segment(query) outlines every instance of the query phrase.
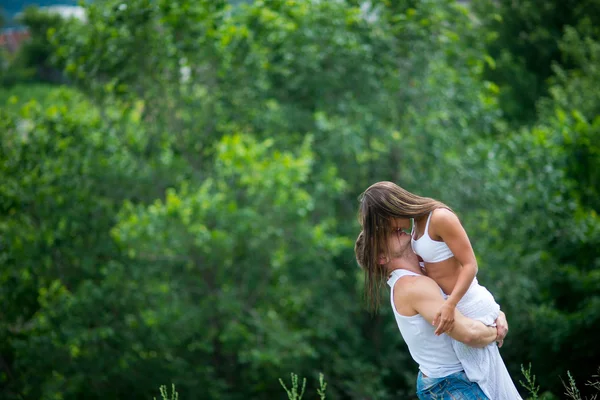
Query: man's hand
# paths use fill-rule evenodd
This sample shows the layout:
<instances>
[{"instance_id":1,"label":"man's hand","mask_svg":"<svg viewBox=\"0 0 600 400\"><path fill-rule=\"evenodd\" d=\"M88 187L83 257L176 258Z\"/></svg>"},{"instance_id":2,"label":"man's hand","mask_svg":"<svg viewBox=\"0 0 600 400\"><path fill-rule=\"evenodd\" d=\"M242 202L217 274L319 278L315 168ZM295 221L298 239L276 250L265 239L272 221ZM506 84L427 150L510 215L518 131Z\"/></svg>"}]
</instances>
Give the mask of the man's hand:
<instances>
[{"instance_id":1,"label":"man's hand","mask_svg":"<svg viewBox=\"0 0 600 400\"><path fill-rule=\"evenodd\" d=\"M442 307L441 307L432 321L434 326L436 326L435 335L440 335L443 333L451 331L454 324L454 320L455 306L447 301L446 301Z\"/></svg>"},{"instance_id":2,"label":"man's hand","mask_svg":"<svg viewBox=\"0 0 600 400\"><path fill-rule=\"evenodd\" d=\"M508 333L508 325L505 314L501 311L498 317L495 322L496 322L497 335L496 342L498 343L498 347L501 348L503 344L504 339Z\"/></svg>"}]
</instances>

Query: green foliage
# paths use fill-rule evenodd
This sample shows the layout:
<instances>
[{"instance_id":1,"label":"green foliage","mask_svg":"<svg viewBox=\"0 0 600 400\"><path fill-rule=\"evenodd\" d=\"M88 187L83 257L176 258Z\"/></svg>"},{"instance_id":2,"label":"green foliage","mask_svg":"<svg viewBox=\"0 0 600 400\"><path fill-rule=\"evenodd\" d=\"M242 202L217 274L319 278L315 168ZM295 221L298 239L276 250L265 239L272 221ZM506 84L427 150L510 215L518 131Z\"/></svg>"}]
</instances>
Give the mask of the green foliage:
<instances>
[{"instance_id":1,"label":"green foliage","mask_svg":"<svg viewBox=\"0 0 600 400\"><path fill-rule=\"evenodd\" d=\"M128 178L141 172L127 149L120 145L121 138L104 127L105 120L82 97L66 92L55 97L55 104L44 109L34 102L27 103L19 116L2 111L2 141L0 162L2 209L0 228L4 243L0 255L4 267L0 276L3 289L0 293L3 303L2 350L15 358L19 374L13 374L15 381L9 383L25 396L38 398L56 391L67 393L84 389L89 382L74 376L67 389L62 389L65 377L77 370L77 363L68 360L84 360L93 355L94 347L84 347L87 341L104 348L106 341L115 334L113 330L102 325L98 310L92 315L84 310L93 300L107 306L110 299L99 291L96 282L107 276L121 259L116 244L106 240L121 202L135 190L136 184ZM52 375L39 374L39 368L52 371ZM101 369L103 364L94 363ZM58 362L59 368L52 368Z\"/></svg>"},{"instance_id":2,"label":"green foliage","mask_svg":"<svg viewBox=\"0 0 600 400\"><path fill-rule=\"evenodd\" d=\"M592 388L597 392L600 392L600 367L598 367L596 372L595 375L592 375L593 380L587 382L586 385L591 387Z\"/></svg>"},{"instance_id":3,"label":"green foliage","mask_svg":"<svg viewBox=\"0 0 600 400\"><path fill-rule=\"evenodd\" d=\"M4 54L0 59L0 85L8 87L21 83L36 82L60 83L64 78L61 69L54 64L52 57L54 50L47 36L67 22L58 14L41 10L34 5L25 9L19 16L18 20L25 28L30 36L21 45L15 54Z\"/></svg>"},{"instance_id":4,"label":"green foliage","mask_svg":"<svg viewBox=\"0 0 600 400\"><path fill-rule=\"evenodd\" d=\"M369 12L380 19L365 18L361 9L339 2L298 2L264 1L231 11L220 2L210 8L185 2L153 3L152 8L135 2L120 10L118 1L89 5L89 24L72 26L53 37L72 79L101 103L120 102L130 106L140 98L148 135L154 143L168 143L185 166L182 179L203 180L211 176L211 162L217 155L218 141L233 131L274 142L272 146L285 151L302 145L310 137L315 167L305 181L312 195L312 207L306 214L315 225L325 222L351 241L355 231L356 196L374 179L402 179L408 187L417 188L420 182L430 181L420 192L439 196L460 166L460 143L468 143L470 137L490 133L499 116L494 99L494 88L480 80L484 63L483 44L478 39L466 9L451 2L441 1L407 7L400 17L385 3L376 2ZM375 324L364 313L356 295L355 273L347 268L352 259L348 246L343 257L332 260L343 282L328 310L335 314L335 304L343 304L347 311L333 325L329 318L313 324L320 338L319 361L331 363L331 394L353 393L366 396L375 391L382 398L380 364L401 374L409 358L405 352L401 364L397 358L374 349L357 356L356 347L371 348L371 343L393 342L402 349L394 329L381 330L382 316ZM475 192L479 182L472 181L450 192L456 203L463 197L461 190ZM343 324L365 325L366 337L356 331L347 332ZM440 158L452 168L429 169L430 160ZM168 252L171 244L147 245ZM408 382L414 379L405 373Z\"/></svg>"},{"instance_id":5,"label":"green foliage","mask_svg":"<svg viewBox=\"0 0 600 400\"><path fill-rule=\"evenodd\" d=\"M574 400L582 400L582 398L579 389L578 389L574 379L570 372L568 372L568 383L566 383L562 382L566 389L566 393L565 394L570 398Z\"/></svg>"},{"instance_id":6,"label":"green foliage","mask_svg":"<svg viewBox=\"0 0 600 400\"><path fill-rule=\"evenodd\" d=\"M327 387L327 383L324 380L324 376L321 372L319 375L319 388L317 389L317 393L319 396L320 400L324 400L326 399L326 395L325 392Z\"/></svg>"},{"instance_id":7,"label":"green foliage","mask_svg":"<svg viewBox=\"0 0 600 400\"><path fill-rule=\"evenodd\" d=\"M173 385L172 383L171 395L169 396L167 388L165 385L160 386L161 399L164 400L178 400L178 392L176 392L174 383ZM153 399L156 400L156 398Z\"/></svg>"},{"instance_id":8,"label":"green foliage","mask_svg":"<svg viewBox=\"0 0 600 400\"><path fill-rule=\"evenodd\" d=\"M600 348L589 332L589 328L600 323L597 309L600 299L599 257L594 250L600 243L600 227L597 185L600 162L598 143L597 93L584 89L598 79L597 61L599 44L589 38L583 39L573 30L567 30L561 45L567 57L572 57L581 68L570 70L557 67L549 90L550 96L539 102L538 122L531 128L509 135L503 141L492 144L487 148L489 174L481 179L491 183L485 199L492 207L481 215L478 244L492 265L504 264L505 268L490 274L511 290L507 294L508 315L514 314L512 321L517 330L513 330L515 342L507 347L506 353L518 352L538 366L538 375L542 386L558 392L560 385L554 378L568 369L559 364L546 362L550 354L553 359L568 359L573 363L569 368L575 376L586 376L591 355L600 353ZM518 312L523 304L528 304L527 312ZM527 329L535 325L533 332Z\"/></svg>"},{"instance_id":9,"label":"green foliage","mask_svg":"<svg viewBox=\"0 0 600 400\"><path fill-rule=\"evenodd\" d=\"M538 394L540 389L539 385L536 384L535 379L535 375L532 375L531 370L531 363L526 370L521 364L521 372L525 379L525 382L519 380L519 382L527 391L531 396L531 400L536 400L539 398Z\"/></svg>"},{"instance_id":10,"label":"green foliage","mask_svg":"<svg viewBox=\"0 0 600 400\"><path fill-rule=\"evenodd\" d=\"M285 384L282 379L279 379L280 384L286 392L289 400L301 400L305 392L306 384L306 378L303 378L302 383L302 387L299 393L298 390L298 375L291 373L291 385L289 389ZM324 380L324 376L321 372L319 375L319 386L317 389L317 393L319 396L320 400L326 400L325 390L326 391L327 384Z\"/></svg>"},{"instance_id":11,"label":"green foliage","mask_svg":"<svg viewBox=\"0 0 600 400\"><path fill-rule=\"evenodd\" d=\"M598 374L591 376L596 379L592 381L588 381L585 385L589 387L596 393L589 398L587 397L583 397L577 385L575 380L570 371L567 372L568 382L563 381L563 385L565 389L565 394L569 399L578 400L591 400L595 399L600 391L600 367L597 373Z\"/></svg>"},{"instance_id":12,"label":"green foliage","mask_svg":"<svg viewBox=\"0 0 600 400\"><path fill-rule=\"evenodd\" d=\"M573 64L563 58L564 54L558 46L566 27L571 27L597 40L600 39L599 21L600 11L600 2L596 0L570 0L560 1L530 0L515 2L510 0L476 2L479 17L483 20L486 27L486 37L490 42L489 47L490 55L495 61L487 71L486 76L501 88L500 104L507 118L513 122L530 122L534 120L536 102L548 93L547 81L553 74L552 66L559 62L569 69Z\"/></svg>"},{"instance_id":13,"label":"green foliage","mask_svg":"<svg viewBox=\"0 0 600 400\"><path fill-rule=\"evenodd\" d=\"M302 387L299 394L298 391L298 377L295 373L291 373L291 386L289 390L283 381L283 380L279 379L279 382L286 392L289 400L301 400L304 394L306 385L306 378L303 378L302 383Z\"/></svg>"},{"instance_id":14,"label":"green foliage","mask_svg":"<svg viewBox=\"0 0 600 400\"><path fill-rule=\"evenodd\" d=\"M576 380L589 375L586 365L600 349L590 332L598 325L599 285L597 248L600 240L598 173L600 169L598 70L600 51L592 26L572 24L556 46L563 62L542 73L517 60L519 35L503 33L496 43L506 43L509 59L490 50L487 39L506 27L473 17L473 10L450 0L404 1L257 1L232 7L225 1L105 1L86 4L87 20L49 23L31 17L42 46L28 55L26 66L63 65L72 87L59 89L45 86L16 86L0 95L0 208L1 261L0 300L5 306L0 315L1 394L6 398L150 398L157 380L175 381L182 397L231 400L276 398L282 394L278 381L281 371L296 369L303 377L321 369L327 375L330 398L411 398L416 370L389 311L370 317L360 299L362 277L352 254L358 194L376 180L394 180L411 191L443 200L460 214L479 258L480 281L492 291L507 314L512 328L502 352L513 377L526 360L537 366L537 380L527 383L548 398L563 391L558 378L568 369ZM521 104L506 89L538 84L547 85L542 100L535 91L536 113ZM553 54L554 41L534 40L536 51ZM507 101L531 123L519 127ZM520 18L540 17L527 7ZM326 397L322 377L316 394ZM539 11L554 16L557 5ZM494 66L502 79L487 74Z\"/></svg>"},{"instance_id":15,"label":"green foliage","mask_svg":"<svg viewBox=\"0 0 600 400\"><path fill-rule=\"evenodd\" d=\"M29 83L25 84L18 84L5 89L0 92L0 106L10 113L18 114L25 105L33 101L38 104L43 109L62 101L65 93L70 93L74 96L76 91L71 88L43 83Z\"/></svg>"}]
</instances>

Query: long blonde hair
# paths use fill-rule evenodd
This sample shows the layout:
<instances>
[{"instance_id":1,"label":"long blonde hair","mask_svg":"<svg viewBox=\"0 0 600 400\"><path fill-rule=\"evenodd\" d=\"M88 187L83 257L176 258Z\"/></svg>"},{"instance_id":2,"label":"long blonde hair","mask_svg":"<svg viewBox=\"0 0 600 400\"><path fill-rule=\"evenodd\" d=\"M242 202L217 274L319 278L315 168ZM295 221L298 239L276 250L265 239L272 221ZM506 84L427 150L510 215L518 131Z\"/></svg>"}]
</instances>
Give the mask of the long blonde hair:
<instances>
[{"instance_id":1,"label":"long blonde hair","mask_svg":"<svg viewBox=\"0 0 600 400\"><path fill-rule=\"evenodd\" d=\"M392 220L396 218L419 218L438 208L450 208L443 203L431 198L419 196L409 192L392 182L382 181L372 185L360 195L359 219L362 229L362 234L360 250L361 251L359 263L365 272L365 296L371 309L377 313L380 301L378 293L386 280L385 267L377 261L382 254L389 257L389 253L387 244L390 237ZM357 262L359 257L357 252Z\"/></svg>"}]
</instances>

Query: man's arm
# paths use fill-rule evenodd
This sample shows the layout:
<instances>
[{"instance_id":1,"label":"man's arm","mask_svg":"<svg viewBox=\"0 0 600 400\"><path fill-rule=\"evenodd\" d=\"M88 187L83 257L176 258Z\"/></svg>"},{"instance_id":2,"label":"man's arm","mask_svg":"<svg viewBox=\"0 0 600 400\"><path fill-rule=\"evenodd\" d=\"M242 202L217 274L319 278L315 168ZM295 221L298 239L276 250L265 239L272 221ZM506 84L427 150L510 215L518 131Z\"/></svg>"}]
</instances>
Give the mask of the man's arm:
<instances>
[{"instance_id":1,"label":"man's arm","mask_svg":"<svg viewBox=\"0 0 600 400\"><path fill-rule=\"evenodd\" d=\"M420 276L413 279L402 279L397 284L403 286L394 291L394 301L398 310L402 304L405 309L407 305L433 325L433 320L438 310L445 301L441 294L439 286L431 279L424 276ZM455 310L455 322L453 328L447 334L454 339L473 347L484 347L496 340L498 330L494 327L489 327L478 321L472 320L464 316L457 310Z\"/></svg>"}]
</instances>

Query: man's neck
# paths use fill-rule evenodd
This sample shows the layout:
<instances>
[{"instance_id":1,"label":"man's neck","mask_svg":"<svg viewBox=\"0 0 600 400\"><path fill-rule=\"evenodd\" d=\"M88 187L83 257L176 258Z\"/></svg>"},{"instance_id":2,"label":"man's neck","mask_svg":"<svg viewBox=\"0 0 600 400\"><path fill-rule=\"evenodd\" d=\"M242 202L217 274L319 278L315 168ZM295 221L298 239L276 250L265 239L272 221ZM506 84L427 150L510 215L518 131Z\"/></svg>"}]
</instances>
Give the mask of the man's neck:
<instances>
[{"instance_id":1,"label":"man's neck","mask_svg":"<svg viewBox=\"0 0 600 400\"><path fill-rule=\"evenodd\" d=\"M410 260L403 258L394 260L388 264L387 271L388 276L395 270L402 269L410 271L420 275L424 275L422 271L418 264L418 261Z\"/></svg>"}]
</instances>

